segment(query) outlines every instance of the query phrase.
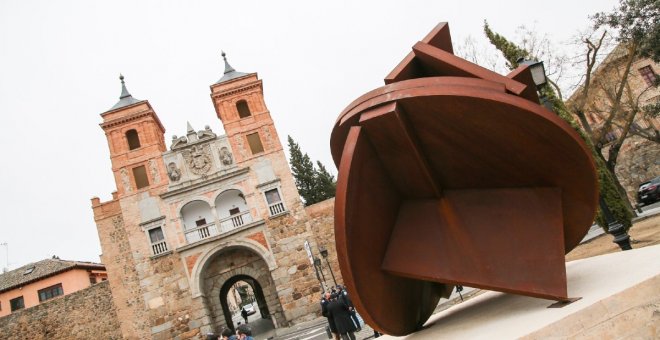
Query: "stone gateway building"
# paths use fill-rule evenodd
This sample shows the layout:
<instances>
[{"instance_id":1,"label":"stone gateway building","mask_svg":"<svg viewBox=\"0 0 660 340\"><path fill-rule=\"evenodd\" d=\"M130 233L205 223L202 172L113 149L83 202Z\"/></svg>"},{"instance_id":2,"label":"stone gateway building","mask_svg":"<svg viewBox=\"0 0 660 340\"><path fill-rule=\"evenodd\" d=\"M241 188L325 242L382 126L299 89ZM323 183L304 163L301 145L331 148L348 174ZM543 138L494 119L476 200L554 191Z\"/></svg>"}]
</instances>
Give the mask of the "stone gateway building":
<instances>
[{"instance_id":1,"label":"stone gateway building","mask_svg":"<svg viewBox=\"0 0 660 340\"><path fill-rule=\"evenodd\" d=\"M246 282L252 288L258 313L278 328L317 317L321 286L304 245L308 242L314 256L318 256L319 246L329 249L327 260L339 283L341 279L334 249L333 199L305 208L298 193L273 121L264 101L262 82L255 73L236 72L225 59L225 72L220 80L210 86L212 103L227 135L217 135L208 126L197 132L189 123L185 135L173 137L168 148L164 139L165 129L149 102L131 97L121 76L122 90L119 102L101 115L103 121L100 125L106 135L117 189L107 203L92 197L92 204L113 299L123 337L130 339L195 338L234 324L227 297L231 287L238 281Z\"/></svg>"}]
</instances>

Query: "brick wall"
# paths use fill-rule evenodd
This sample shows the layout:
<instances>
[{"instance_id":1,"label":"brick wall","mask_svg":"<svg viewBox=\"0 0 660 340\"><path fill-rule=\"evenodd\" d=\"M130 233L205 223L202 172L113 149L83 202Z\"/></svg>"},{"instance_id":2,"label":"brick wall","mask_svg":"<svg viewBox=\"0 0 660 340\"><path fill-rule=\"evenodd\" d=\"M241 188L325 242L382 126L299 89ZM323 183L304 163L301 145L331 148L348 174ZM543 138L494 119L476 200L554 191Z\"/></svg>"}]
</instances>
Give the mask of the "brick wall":
<instances>
[{"instance_id":1,"label":"brick wall","mask_svg":"<svg viewBox=\"0 0 660 340\"><path fill-rule=\"evenodd\" d=\"M109 287L109 283L106 281L68 295L48 301L34 307L15 312L0 319L0 338L9 340L16 339L30 339L34 340L47 339L122 339L120 330Z\"/></svg>"}]
</instances>

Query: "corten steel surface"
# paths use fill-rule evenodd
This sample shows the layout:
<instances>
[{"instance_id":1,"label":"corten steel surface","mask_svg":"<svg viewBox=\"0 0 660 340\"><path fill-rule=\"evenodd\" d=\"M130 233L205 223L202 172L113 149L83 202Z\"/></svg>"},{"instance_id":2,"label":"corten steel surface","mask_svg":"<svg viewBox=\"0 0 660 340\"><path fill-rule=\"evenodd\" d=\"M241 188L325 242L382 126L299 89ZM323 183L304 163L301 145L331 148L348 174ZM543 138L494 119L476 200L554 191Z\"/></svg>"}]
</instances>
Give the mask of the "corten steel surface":
<instances>
[{"instance_id":1,"label":"corten steel surface","mask_svg":"<svg viewBox=\"0 0 660 340\"><path fill-rule=\"evenodd\" d=\"M356 306L368 324L385 333L402 336L419 329L429 317L441 297L447 297L456 284L562 301L567 300L564 254L576 246L586 233L594 217L597 200L597 180L590 152L572 128L553 113L541 107L529 69L524 65L504 77L453 55L448 25L442 22L424 39L413 46L413 51L384 79L387 85L367 93L353 102L340 114L331 136L332 155L339 170L335 207L336 242L342 274Z\"/></svg>"}]
</instances>

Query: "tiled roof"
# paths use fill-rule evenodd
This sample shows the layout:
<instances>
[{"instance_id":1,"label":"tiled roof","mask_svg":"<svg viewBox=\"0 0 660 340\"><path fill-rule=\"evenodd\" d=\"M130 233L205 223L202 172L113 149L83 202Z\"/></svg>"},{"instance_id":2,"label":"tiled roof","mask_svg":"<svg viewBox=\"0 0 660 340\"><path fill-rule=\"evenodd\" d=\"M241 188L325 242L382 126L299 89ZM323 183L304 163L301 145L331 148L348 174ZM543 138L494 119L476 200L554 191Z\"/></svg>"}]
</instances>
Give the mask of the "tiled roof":
<instances>
[{"instance_id":1,"label":"tiled roof","mask_svg":"<svg viewBox=\"0 0 660 340\"><path fill-rule=\"evenodd\" d=\"M37 262L28 264L16 269L0 275L0 293L14 288L19 287L38 280L75 268L104 270L105 268L102 264L87 262L80 262L55 259L46 259Z\"/></svg>"}]
</instances>

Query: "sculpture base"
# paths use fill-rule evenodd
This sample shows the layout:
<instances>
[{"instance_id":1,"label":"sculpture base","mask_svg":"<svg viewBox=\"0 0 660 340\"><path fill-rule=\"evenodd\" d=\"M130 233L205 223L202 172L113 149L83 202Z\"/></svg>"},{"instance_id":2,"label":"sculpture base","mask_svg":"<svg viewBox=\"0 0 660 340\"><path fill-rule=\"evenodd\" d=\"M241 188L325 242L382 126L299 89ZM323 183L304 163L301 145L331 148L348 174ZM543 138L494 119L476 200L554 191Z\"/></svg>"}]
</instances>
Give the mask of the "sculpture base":
<instances>
[{"instance_id":1,"label":"sculpture base","mask_svg":"<svg viewBox=\"0 0 660 340\"><path fill-rule=\"evenodd\" d=\"M660 322L658 311L660 306L660 245L625 251L567 263L568 290L569 296L579 296L583 298L561 308L547 308L553 301L489 291L431 317L423 330L410 335L410 339L503 339L524 338L528 339L559 338L659 338L660 330L657 326Z\"/></svg>"}]
</instances>

